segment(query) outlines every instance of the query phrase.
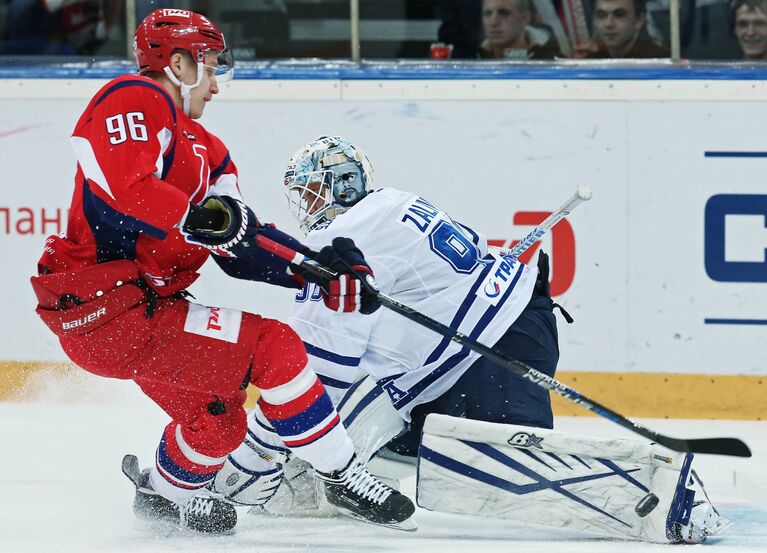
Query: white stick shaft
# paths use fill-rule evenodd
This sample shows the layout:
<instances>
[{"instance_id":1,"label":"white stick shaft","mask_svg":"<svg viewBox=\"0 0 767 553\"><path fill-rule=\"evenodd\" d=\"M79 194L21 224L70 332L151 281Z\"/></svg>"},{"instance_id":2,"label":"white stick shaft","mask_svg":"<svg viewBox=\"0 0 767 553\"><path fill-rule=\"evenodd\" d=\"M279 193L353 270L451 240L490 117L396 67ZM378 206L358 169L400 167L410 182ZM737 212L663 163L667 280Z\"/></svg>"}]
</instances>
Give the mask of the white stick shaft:
<instances>
[{"instance_id":1,"label":"white stick shaft","mask_svg":"<svg viewBox=\"0 0 767 553\"><path fill-rule=\"evenodd\" d=\"M591 199L591 190L586 187L579 187L573 195L558 210L554 212L535 228L519 242L508 251L507 255L516 259L525 251L536 242L549 230L565 217L571 213L573 209L582 202Z\"/></svg>"}]
</instances>

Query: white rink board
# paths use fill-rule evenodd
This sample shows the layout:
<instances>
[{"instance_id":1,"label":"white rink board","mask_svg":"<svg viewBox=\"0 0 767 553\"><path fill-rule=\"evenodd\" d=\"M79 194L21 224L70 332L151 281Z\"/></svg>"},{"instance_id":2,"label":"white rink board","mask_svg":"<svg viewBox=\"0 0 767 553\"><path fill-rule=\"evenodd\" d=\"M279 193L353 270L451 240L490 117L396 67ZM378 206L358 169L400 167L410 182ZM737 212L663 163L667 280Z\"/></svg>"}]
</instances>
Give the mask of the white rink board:
<instances>
[{"instance_id":1,"label":"white rink board","mask_svg":"<svg viewBox=\"0 0 767 553\"><path fill-rule=\"evenodd\" d=\"M575 236L575 274L571 285L558 299L577 320L570 327L560 319L561 352L560 371L628 371L767 375L766 325L705 325L705 319L767 319L767 283L717 282L708 277L704 262L704 209L710 197L720 194L767 194L763 181L767 158L706 158L705 151L759 151L767 142L761 102L624 100L576 101L425 100L215 101L208 106L203 122L226 142L240 171L243 193L257 214L290 232L298 232L282 196L282 171L293 150L318 134L341 133L365 150L376 168L377 185L416 191L450 212L455 218L496 239L521 238L532 227L512 225L514 214L521 211L552 211L582 183L591 186L595 197L569 217ZM0 207L54 211L68 206L75 166L67 138L88 99L1 99L0 137L5 175ZM63 360L57 342L33 313L34 300L28 282L44 242L43 234L6 234L3 214L0 229L3 265L2 290L7 316L0 319L0 360ZM211 266L192 290L200 303L238 307L281 318L289 316L292 292L228 279ZM728 215L725 252L726 260L760 262L767 281L765 215ZM551 237L543 240L544 249L552 251Z\"/></svg>"}]
</instances>

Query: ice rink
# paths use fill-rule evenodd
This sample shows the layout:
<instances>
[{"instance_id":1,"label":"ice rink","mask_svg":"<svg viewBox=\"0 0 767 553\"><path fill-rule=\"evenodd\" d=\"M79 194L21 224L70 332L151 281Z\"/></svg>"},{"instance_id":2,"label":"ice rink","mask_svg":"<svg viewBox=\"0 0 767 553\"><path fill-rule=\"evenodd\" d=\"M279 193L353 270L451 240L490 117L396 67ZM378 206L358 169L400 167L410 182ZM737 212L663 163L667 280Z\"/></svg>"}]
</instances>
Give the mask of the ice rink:
<instances>
[{"instance_id":1,"label":"ice rink","mask_svg":"<svg viewBox=\"0 0 767 553\"><path fill-rule=\"evenodd\" d=\"M147 467L168 417L141 395L133 383L102 380L83 373L72 379L40 374L25 393L25 403L0 403L0 490L0 553L53 552L129 552L133 553L186 551L225 552L424 552L475 551L479 553L508 552L645 552L677 547L577 537L563 533L520 527L506 521L463 517L418 510L415 516L420 530L412 533L376 527L343 518L293 519L268 519L252 516L242 509L235 536L213 537L153 533L136 521L132 513L133 486L119 471L123 453L135 453ZM746 440L755 455L750 459L698 455L696 467L714 503L735 523L724 535L710 540L708 546L728 553L767 551L767 422L643 420L650 427L678 437L731 435ZM561 418L555 422L560 430L629 436L628 432L605 420L590 418ZM412 492L414 481L405 481L402 490Z\"/></svg>"}]
</instances>

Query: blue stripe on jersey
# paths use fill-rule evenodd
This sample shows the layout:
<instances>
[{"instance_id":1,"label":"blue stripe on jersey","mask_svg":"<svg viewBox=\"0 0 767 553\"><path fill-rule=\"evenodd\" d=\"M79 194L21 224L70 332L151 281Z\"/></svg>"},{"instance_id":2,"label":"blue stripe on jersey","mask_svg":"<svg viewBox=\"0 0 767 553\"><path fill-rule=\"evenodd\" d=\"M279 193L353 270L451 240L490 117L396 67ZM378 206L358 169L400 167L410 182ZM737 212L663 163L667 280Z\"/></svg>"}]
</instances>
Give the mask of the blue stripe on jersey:
<instances>
[{"instance_id":1,"label":"blue stripe on jersey","mask_svg":"<svg viewBox=\"0 0 767 553\"><path fill-rule=\"evenodd\" d=\"M161 173L160 178L164 180L172 166L174 158L176 145L176 140L172 139L170 150L163 156L163 168Z\"/></svg>"},{"instance_id":2,"label":"blue stripe on jersey","mask_svg":"<svg viewBox=\"0 0 767 553\"><path fill-rule=\"evenodd\" d=\"M343 356L318 347L304 341L305 348L308 354L333 363L340 365L352 367L358 367L360 363L360 357Z\"/></svg>"},{"instance_id":3,"label":"blue stripe on jersey","mask_svg":"<svg viewBox=\"0 0 767 553\"><path fill-rule=\"evenodd\" d=\"M96 243L98 262L103 262L126 259L132 260L136 258L136 244L141 232L158 239L164 239L167 233L160 229L114 209L91 191L90 185L87 179L83 183L83 210Z\"/></svg>"},{"instance_id":4,"label":"blue stripe on jersey","mask_svg":"<svg viewBox=\"0 0 767 553\"><path fill-rule=\"evenodd\" d=\"M404 397L398 401L394 402L394 407L398 410L409 404L426 389L470 355L471 351L468 347L464 347L457 353L453 355L415 384L408 389ZM524 265L520 263L516 273L513 278L511 283L501 299L496 306L489 306L469 335L470 338L476 340L491 322L498 312L503 306L518 282L524 269ZM467 297L476 299L472 290L472 295Z\"/></svg>"},{"instance_id":5,"label":"blue stripe on jersey","mask_svg":"<svg viewBox=\"0 0 767 553\"><path fill-rule=\"evenodd\" d=\"M343 390L347 389L351 387L352 383L343 381L327 376L317 373L317 376L324 386Z\"/></svg>"},{"instance_id":6,"label":"blue stripe on jersey","mask_svg":"<svg viewBox=\"0 0 767 553\"><path fill-rule=\"evenodd\" d=\"M83 184L83 197L82 201L84 214L96 243L97 263L126 259L131 260L136 260L136 245L140 234L134 231L119 230L102 223L96 203L103 204L103 202L94 196L89 187L87 180Z\"/></svg>"},{"instance_id":7,"label":"blue stripe on jersey","mask_svg":"<svg viewBox=\"0 0 767 553\"><path fill-rule=\"evenodd\" d=\"M324 392L313 404L303 411L294 416L283 419L271 419L270 421L277 433L282 437L292 437L303 433L313 429L329 416L333 412L334 408L329 396Z\"/></svg>"},{"instance_id":8,"label":"blue stripe on jersey","mask_svg":"<svg viewBox=\"0 0 767 553\"><path fill-rule=\"evenodd\" d=\"M488 275L493 265L489 263L480 273L454 316L449 326L454 329L458 328L468 312L474 301L477 299L476 292L480 285ZM439 344L426 359L423 365L427 365L436 361L444 352L451 342L450 337L444 337Z\"/></svg>"},{"instance_id":9,"label":"blue stripe on jersey","mask_svg":"<svg viewBox=\"0 0 767 553\"><path fill-rule=\"evenodd\" d=\"M170 109L175 126L177 118L176 111L176 105L166 90L162 86L150 81L136 79L134 80L127 80L117 83L109 88L94 102L93 107L97 106L103 101L112 93L123 88L131 86L140 86L150 88L161 94L166 101Z\"/></svg>"},{"instance_id":10,"label":"blue stripe on jersey","mask_svg":"<svg viewBox=\"0 0 767 553\"><path fill-rule=\"evenodd\" d=\"M221 163L215 170L211 171L210 178L210 182L214 182L225 170L229 164L231 160L228 150L224 159Z\"/></svg>"},{"instance_id":11,"label":"blue stripe on jersey","mask_svg":"<svg viewBox=\"0 0 767 553\"><path fill-rule=\"evenodd\" d=\"M210 481L215 475L215 471L204 474L195 473L184 469L174 462L170 457L167 451L165 437L163 436L157 451L157 464L163 468L168 473L178 480L193 485L203 485Z\"/></svg>"},{"instance_id":12,"label":"blue stripe on jersey","mask_svg":"<svg viewBox=\"0 0 767 553\"><path fill-rule=\"evenodd\" d=\"M166 101L171 112L174 126L174 133L177 120L176 105L166 90L159 85L154 83L136 79L137 80L127 80L117 83L106 90L93 104L94 108L107 98L110 94L118 90L131 86L140 86L149 88L159 92ZM173 139L170 150L163 156L163 169L160 178L165 179L172 165L174 157L176 143Z\"/></svg>"}]
</instances>

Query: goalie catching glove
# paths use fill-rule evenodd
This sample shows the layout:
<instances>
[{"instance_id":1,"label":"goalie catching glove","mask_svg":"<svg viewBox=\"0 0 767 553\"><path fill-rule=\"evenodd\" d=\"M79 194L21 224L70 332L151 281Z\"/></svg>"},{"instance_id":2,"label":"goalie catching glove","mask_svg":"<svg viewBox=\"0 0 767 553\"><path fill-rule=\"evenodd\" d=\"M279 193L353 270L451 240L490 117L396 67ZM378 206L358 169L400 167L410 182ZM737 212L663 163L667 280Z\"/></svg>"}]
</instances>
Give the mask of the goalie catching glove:
<instances>
[{"instance_id":1,"label":"goalie catching glove","mask_svg":"<svg viewBox=\"0 0 767 553\"><path fill-rule=\"evenodd\" d=\"M261 226L252 210L241 201L228 196L210 196L200 205L190 204L188 213L181 225L180 230L187 242L209 249L216 255L224 257L237 257L243 254L245 249L251 247L251 241L259 231Z\"/></svg>"},{"instance_id":2,"label":"goalie catching glove","mask_svg":"<svg viewBox=\"0 0 767 553\"><path fill-rule=\"evenodd\" d=\"M352 239L344 237L336 237L330 246L323 247L318 253L310 255L315 262L334 271L337 275L335 279L331 280L321 277L299 266L291 265L291 270L305 280L319 285L324 303L329 309L339 312L359 312L363 314L372 314L381 306L378 297L378 291L375 285L373 272L363 255Z\"/></svg>"}]
</instances>

